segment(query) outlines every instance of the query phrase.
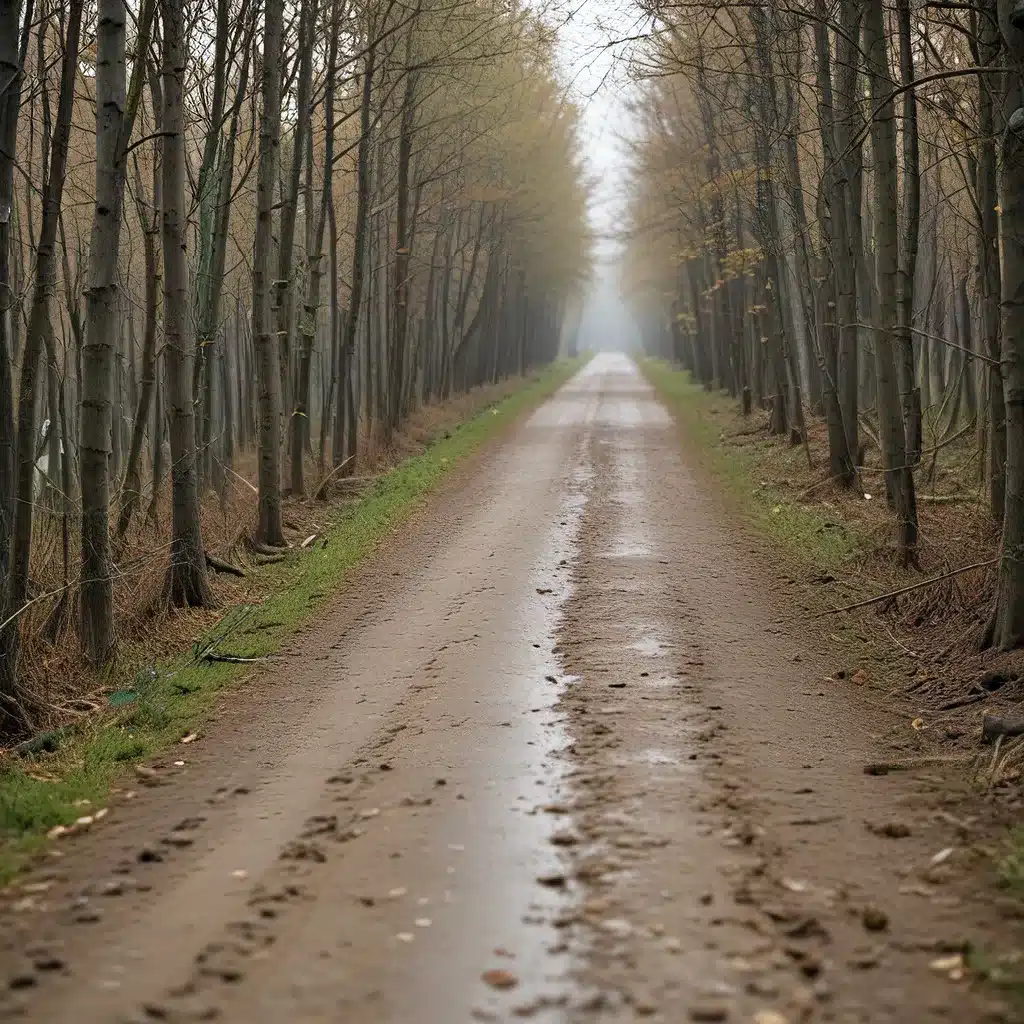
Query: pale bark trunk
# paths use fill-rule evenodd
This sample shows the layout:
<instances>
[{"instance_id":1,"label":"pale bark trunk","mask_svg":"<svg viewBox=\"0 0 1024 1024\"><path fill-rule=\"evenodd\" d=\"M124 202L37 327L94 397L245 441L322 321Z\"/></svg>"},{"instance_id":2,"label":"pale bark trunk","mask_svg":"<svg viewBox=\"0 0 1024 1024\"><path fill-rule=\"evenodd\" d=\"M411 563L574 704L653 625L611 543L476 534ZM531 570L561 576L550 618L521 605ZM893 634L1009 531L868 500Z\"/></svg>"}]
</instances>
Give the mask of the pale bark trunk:
<instances>
[{"instance_id":1,"label":"pale bark trunk","mask_svg":"<svg viewBox=\"0 0 1024 1024\"><path fill-rule=\"evenodd\" d=\"M166 593L175 606L210 606L213 602L208 583L201 530L196 458L195 415L192 390L194 347L190 332L185 203L185 156L183 90L185 57L182 0L161 0L163 36L162 92L164 101L162 185L163 189L162 232L164 269L164 339L172 476L172 546Z\"/></svg>"},{"instance_id":2,"label":"pale bark trunk","mask_svg":"<svg viewBox=\"0 0 1024 1024\"><path fill-rule=\"evenodd\" d=\"M267 0L265 7L264 42L262 77L262 113L260 127L257 187L257 219L254 244L253 273L253 335L256 352L259 404L259 510L257 541L269 545L284 546L281 517L280 450L281 391L280 350L272 324L270 282L274 199L280 138L281 98L282 6L273 0Z\"/></svg>"},{"instance_id":3,"label":"pale bark trunk","mask_svg":"<svg viewBox=\"0 0 1024 1024\"><path fill-rule=\"evenodd\" d=\"M96 198L90 243L90 279L87 293L87 321L82 356L81 434L80 439L82 526L80 625L83 653L93 665L103 664L111 654L115 643L109 533L110 459L117 323L118 260L124 176L123 169L124 152L118 150L126 99L126 70L125 57L126 11L124 0L98 0L96 82Z\"/></svg>"},{"instance_id":4,"label":"pale bark trunk","mask_svg":"<svg viewBox=\"0 0 1024 1024\"><path fill-rule=\"evenodd\" d=\"M308 276L308 287L300 329L300 341L295 389L295 405L291 421L291 487L293 495L300 496L305 493L304 456L310 434L310 378L312 357L320 305L320 291L323 274L323 241L333 183L335 78L337 64L338 4L336 0L330 33L324 104L325 110L324 172L319 209L307 254ZM312 182L306 198L307 205L312 204Z\"/></svg>"},{"instance_id":5,"label":"pale bark trunk","mask_svg":"<svg viewBox=\"0 0 1024 1024\"><path fill-rule=\"evenodd\" d=\"M362 304L365 268L371 186L370 163L372 98L373 80L376 62L376 45L372 38L366 54L363 75L360 120L360 139L357 152L357 185L355 226L354 231L350 298L345 320L345 334L339 388L344 387L345 391L339 393L339 398L344 398L347 412L345 458L348 462L342 473L349 476L354 472L357 439L355 427L357 415L352 377L355 360L355 346ZM335 460L341 462L340 453L335 453Z\"/></svg>"},{"instance_id":6,"label":"pale bark trunk","mask_svg":"<svg viewBox=\"0 0 1024 1024\"><path fill-rule=\"evenodd\" d=\"M272 314L275 321L280 350L279 358L280 364L282 403L290 403L292 399L291 365L295 319L296 291L293 276L295 226L304 153L310 125L310 99L312 72L313 34L317 12L317 0L301 0L299 24L299 66L296 102L297 115L292 140L292 158L287 185L282 196L278 237L278 257L277 274L272 293ZM311 203L312 197L307 195L306 204Z\"/></svg>"}]
</instances>

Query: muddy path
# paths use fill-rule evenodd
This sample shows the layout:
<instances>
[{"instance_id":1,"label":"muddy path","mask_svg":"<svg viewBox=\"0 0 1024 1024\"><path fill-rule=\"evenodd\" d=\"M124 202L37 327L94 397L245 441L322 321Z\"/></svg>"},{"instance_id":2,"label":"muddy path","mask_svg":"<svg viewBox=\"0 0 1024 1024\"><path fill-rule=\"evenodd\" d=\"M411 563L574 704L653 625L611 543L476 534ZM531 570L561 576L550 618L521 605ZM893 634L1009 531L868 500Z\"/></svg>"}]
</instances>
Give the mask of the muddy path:
<instances>
[{"instance_id":1,"label":"muddy path","mask_svg":"<svg viewBox=\"0 0 1024 1024\"><path fill-rule=\"evenodd\" d=\"M965 936L994 935L1005 926L991 904L974 898L963 821L939 804L934 777L863 772L891 719L825 678L835 666L772 586L770 568L726 522L684 460L673 424L628 359L603 355L501 442L459 469L418 520L361 570L319 622L225 702L198 742L170 753L117 794L101 827L62 845L37 874L3 896L0 1017L79 1024L131 1021L327 1022L596 1021L906 1022L1010 1020L1011 1010L960 976L957 959Z\"/></svg>"}]
</instances>

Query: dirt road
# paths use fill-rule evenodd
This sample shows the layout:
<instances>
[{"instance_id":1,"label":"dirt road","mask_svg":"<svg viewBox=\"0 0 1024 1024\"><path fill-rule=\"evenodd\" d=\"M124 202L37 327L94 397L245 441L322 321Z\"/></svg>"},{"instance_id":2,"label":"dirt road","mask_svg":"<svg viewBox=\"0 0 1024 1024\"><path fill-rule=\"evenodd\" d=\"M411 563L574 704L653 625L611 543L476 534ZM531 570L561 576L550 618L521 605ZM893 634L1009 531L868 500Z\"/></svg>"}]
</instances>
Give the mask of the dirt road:
<instances>
[{"instance_id":1,"label":"dirt road","mask_svg":"<svg viewBox=\"0 0 1024 1024\"><path fill-rule=\"evenodd\" d=\"M997 926L960 880L967 858L954 815L935 813L927 778L863 773L886 719L865 709L861 691L823 680L834 667L775 591L770 567L730 525L684 460L672 422L628 359L603 355L504 440L461 469L411 528L361 570L322 621L224 705L199 742L157 764L157 782L114 804L104 827L68 843L59 861L6 899L1 958L9 985L1 1012L49 1024L168 1020L454 1024L471 1020L611 1021L992 1021L1011 1018L990 993L958 980L957 943Z\"/></svg>"}]
</instances>

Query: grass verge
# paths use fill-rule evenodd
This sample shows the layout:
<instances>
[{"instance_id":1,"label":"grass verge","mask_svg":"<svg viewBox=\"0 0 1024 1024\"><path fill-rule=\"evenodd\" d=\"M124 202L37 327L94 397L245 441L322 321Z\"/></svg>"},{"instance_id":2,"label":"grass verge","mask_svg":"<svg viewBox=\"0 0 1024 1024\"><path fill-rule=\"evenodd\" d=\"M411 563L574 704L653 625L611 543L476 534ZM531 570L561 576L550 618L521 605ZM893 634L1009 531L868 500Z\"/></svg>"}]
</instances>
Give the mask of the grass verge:
<instances>
[{"instance_id":1,"label":"grass verge","mask_svg":"<svg viewBox=\"0 0 1024 1024\"><path fill-rule=\"evenodd\" d=\"M868 539L834 507L803 504L790 486L790 477L797 478L806 468L806 454L802 447L785 448L754 425L752 416L749 431L744 428L741 415L732 408L736 403L726 395L707 391L692 382L689 373L660 360L643 360L641 370L670 409L690 443L692 454L720 481L729 498L750 525L790 556L812 569L831 572L843 568L863 550Z\"/></svg>"},{"instance_id":2,"label":"grass verge","mask_svg":"<svg viewBox=\"0 0 1024 1024\"><path fill-rule=\"evenodd\" d=\"M485 409L382 476L327 529L324 543L292 552L285 561L259 570L267 597L261 603L228 607L216 624L196 640L191 651L167 663L148 667L106 696L110 706L71 730L46 737L45 749L26 757L10 756L0 769L0 885L10 882L46 842L47 834L57 828L71 828L103 807L113 782L131 765L173 744L199 726L222 690L238 682L247 670L247 664L199 660L212 650L235 657L257 658L274 653L338 591L350 569L407 519L453 467L508 424L550 396L578 370L585 360L562 361L537 373L509 397Z\"/></svg>"}]
</instances>

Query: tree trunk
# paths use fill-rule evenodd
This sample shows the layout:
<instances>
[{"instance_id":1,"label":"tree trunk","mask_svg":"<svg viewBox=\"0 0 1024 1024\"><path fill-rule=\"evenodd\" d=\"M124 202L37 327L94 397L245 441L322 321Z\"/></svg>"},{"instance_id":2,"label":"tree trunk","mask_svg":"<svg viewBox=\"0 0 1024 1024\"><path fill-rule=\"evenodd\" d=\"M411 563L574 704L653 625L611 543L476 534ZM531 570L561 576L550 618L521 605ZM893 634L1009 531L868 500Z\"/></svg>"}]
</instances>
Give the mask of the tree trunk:
<instances>
[{"instance_id":1,"label":"tree trunk","mask_svg":"<svg viewBox=\"0 0 1024 1024\"><path fill-rule=\"evenodd\" d=\"M15 435L13 379L14 363L14 328L11 310L15 293L11 271L11 238L15 158L24 64L33 17L33 2L28 0L19 36L20 3L4 0L0 4L0 80L6 84L0 94L0 735L18 731L26 725L26 715L17 682L17 663L19 634L17 622L7 622L10 610L8 594L11 544L14 517L15 473L17 448Z\"/></svg>"},{"instance_id":2,"label":"tree trunk","mask_svg":"<svg viewBox=\"0 0 1024 1024\"><path fill-rule=\"evenodd\" d=\"M354 472L357 439L355 429L357 410L352 408L355 398L352 382L356 340L360 319L363 292L369 208L371 196L370 164L372 87L376 58L376 43L372 37L366 53L363 75L360 117L360 137L357 153L357 180L356 213L353 241L350 300L345 320L341 386L347 388L344 395L348 409L346 436L347 442L344 459L348 462L342 474L350 475Z\"/></svg>"},{"instance_id":3,"label":"tree trunk","mask_svg":"<svg viewBox=\"0 0 1024 1024\"><path fill-rule=\"evenodd\" d=\"M874 212L876 277L878 297L878 322L874 337L880 439L883 449L888 493L895 509L899 524L899 551L904 564L916 564L917 518L913 476L907 457L906 440L893 347L898 325L898 285L899 263L896 125L892 96L895 90L889 67L882 0L867 0L865 9L864 42L872 108L874 113L871 130L874 159Z\"/></svg>"},{"instance_id":4,"label":"tree trunk","mask_svg":"<svg viewBox=\"0 0 1024 1024\"><path fill-rule=\"evenodd\" d=\"M980 219L977 250L981 312L981 329L980 350L995 362L988 364L988 451L987 470L990 511L996 521L1002 520L1005 504L1005 468L1007 445L1003 383L999 365L1001 342L999 235L1000 221L997 211L996 122L996 99L999 94L999 82L995 75L984 74L979 77L979 141L977 203ZM982 65L999 65L1002 46L995 0L982 0L979 11L978 30L979 59Z\"/></svg>"},{"instance_id":5,"label":"tree trunk","mask_svg":"<svg viewBox=\"0 0 1024 1024\"><path fill-rule=\"evenodd\" d=\"M196 457L195 414L192 391L194 348L190 334L189 285L186 249L185 154L183 95L185 64L182 0L161 0L163 39L162 88L164 104L163 124L164 142L162 167L164 292L164 339L172 478L172 547L166 587L168 598L174 606L209 606L214 602L208 585L201 529Z\"/></svg>"},{"instance_id":6,"label":"tree trunk","mask_svg":"<svg viewBox=\"0 0 1024 1024\"><path fill-rule=\"evenodd\" d=\"M1024 646L1024 12L1010 0L999 0L999 22L1005 44L1006 63L1014 69L1008 72L1003 110L1005 127L1002 144L998 190L1002 251L1002 370L1006 420L1005 508L992 637L992 644L1002 650Z\"/></svg>"},{"instance_id":7,"label":"tree trunk","mask_svg":"<svg viewBox=\"0 0 1024 1024\"><path fill-rule=\"evenodd\" d=\"M96 199L90 244L90 279L87 294L87 320L82 357L81 432L80 438L82 526L80 622L83 653L94 666L106 662L115 644L109 531L110 477L117 474L119 460L108 460L111 443L121 441L121 402L115 401L116 347L122 311L118 280L121 222L126 174L127 149L145 77L145 60L135 61L130 91L126 81L125 42L127 13L124 0L99 0L98 15L96 81ZM146 53L155 3L148 0L139 15L137 51ZM112 420L112 406L118 413Z\"/></svg>"},{"instance_id":8,"label":"tree trunk","mask_svg":"<svg viewBox=\"0 0 1024 1024\"><path fill-rule=\"evenodd\" d=\"M899 38L899 62L903 89L901 134L903 146L903 234L900 249L897 324L895 343L902 413L905 425L907 462L915 466L920 460L922 444L922 422L921 393L915 382L913 332L914 287L920 220L920 171L916 90L907 87L915 78L911 26L911 0L896 0Z\"/></svg>"},{"instance_id":9,"label":"tree trunk","mask_svg":"<svg viewBox=\"0 0 1024 1024\"><path fill-rule=\"evenodd\" d=\"M393 289L394 293L392 375L387 423L388 435L398 427L402 409L402 399L405 381L409 290L409 275L411 239L409 235L409 181L415 111L417 73L411 69L412 57L412 43L416 16L407 31L406 48L406 77L402 105L398 154L396 209L396 234Z\"/></svg>"},{"instance_id":10,"label":"tree trunk","mask_svg":"<svg viewBox=\"0 0 1024 1024\"><path fill-rule=\"evenodd\" d=\"M323 242L333 181L334 139L334 82L337 64L338 4L336 0L330 33L328 62L326 72L325 109L324 176L319 209L307 257L309 270L307 294L300 326L300 344L295 391L295 406L291 421L291 487L293 495L300 496L305 493L304 468L304 455L310 432L309 420L310 408L310 377L312 356L320 304L320 290L323 273ZM312 187L306 198L307 205L312 203Z\"/></svg>"},{"instance_id":11,"label":"tree trunk","mask_svg":"<svg viewBox=\"0 0 1024 1024\"><path fill-rule=\"evenodd\" d=\"M56 243L66 171L83 7L82 0L72 0L68 10L57 117L54 125L42 198L42 218L36 256L34 292L22 356L18 408L16 497L8 592L8 611L16 613L26 601L29 582L29 563L33 527L34 485L37 432L36 420L38 372L48 333L52 331L51 307L56 281Z\"/></svg>"},{"instance_id":12,"label":"tree trunk","mask_svg":"<svg viewBox=\"0 0 1024 1024\"><path fill-rule=\"evenodd\" d=\"M292 158L287 184L284 188L280 206L277 276L272 289L272 316L275 321L278 342L282 403L290 403L292 399L291 373L292 343L295 327L294 240L301 175L307 135L310 128L313 37L318 5L317 0L301 0L300 6L298 50L299 67L297 87L295 125L292 137ZM275 160L279 160L280 144L280 86L282 58L279 45L275 61L278 84ZM305 202L310 203L313 197L307 196Z\"/></svg>"},{"instance_id":13,"label":"tree trunk","mask_svg":"<svg viewBox=\"0 0 1024 1024\"><path fill-rule=\"evenodd\" d=\"M259 444L258 463L259 509L257 540L268 545L285 546L281 518L280 450L281 391L280 348L272 324L270 267L272 243L274 199L280 137L281 97L282 7L272 0L265 3L264 44L262 75L262 114L260 124L257 188L257 218L254 242L253 273L253 336L256 349L259 411Z\"/></svg>"}]
</instances>

